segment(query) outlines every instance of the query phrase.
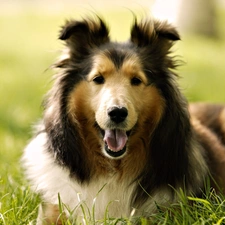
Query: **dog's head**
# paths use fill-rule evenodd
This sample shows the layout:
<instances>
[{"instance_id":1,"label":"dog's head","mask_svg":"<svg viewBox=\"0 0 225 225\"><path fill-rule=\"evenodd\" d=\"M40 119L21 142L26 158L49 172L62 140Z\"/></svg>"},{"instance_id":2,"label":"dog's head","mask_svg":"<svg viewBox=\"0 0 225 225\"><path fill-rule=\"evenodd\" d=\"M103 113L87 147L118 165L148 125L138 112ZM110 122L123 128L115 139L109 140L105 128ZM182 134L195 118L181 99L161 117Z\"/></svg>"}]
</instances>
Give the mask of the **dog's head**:
<instances>
[{"instance_id":1,"label":"dog's head","mask_svg":"<svg viewBox=\"0 0 225 225\"><path fill-rule=\"evenodd\" d=\"M141 126L146 120L150 121L153 127L160 120L163 110L164 104L164 100L155 85L156 79L163 79L164 74L160 74L159 68L168 68L173 67L172 61L167 56L173 40L179 40L179 36L174 28L165 23L161 23L157 21L143 21L139 23L135 22L131 31L131 37L129 42L125 43L120 43L110 42L108 34L108 29L103 21L98 18L97 20L71 21L64 26L61 32L60 39L65 40L69 50L68 57L60 64L73 71L74 80L84 81L83 88L84 101L88 110L86 117L94 118L97 125L100 129L103 136L103 147L105 154L111 157L118 158L124 155L129 144L129 137L136 126ZM76 96L74 93L70 100L70 112L82 110L76 108L75 100Z\"/></svg>"},{"instance_id":2,"label":"dog's head","mask_svg":"<svg viewBox=\"0 0 225 225\"><path fill-rule=\"evenodd\" d=\"M66 56L56 64L60 71L47 103L45 117L45 124L49 139L49 148L53 149L60 161L69 167L81 180L85 180L90 174L88 166L88 158L84 159L86 154L82 149L91 154L85 143L89 142L96 149L102 148L105 155L111 158L123 158L133 143L137 149L139 143L144 146L146 156L152 161L151 168L153 168L154 158L162 157L160 162L155 167L163 170L165 161L171 157L180 159L180 150L189 146L184 140L188 137L189 128L185 133L183 127L189 127L188 117L186 110L186 104L174 82L175 75L170 70L176 67L175 62L169 54L174 41L179 40L179 36L175 28L167 23L153 20L147 20L139 22L135 21L132 27L129 41L124 43L112 42L110 41L108 28L101 18L78 21L68 21L61 31L60 39L66 42L67 50ZM101 142L95 143L93 139L99 140L101 134ZM92 130L96 133L90 137ZM136 146L131 140L137 141ZM181 169L178 174L184 174ZM187 163L184 159L184 168ZM166 167L164 173L167 174Z\"/></svg>"}]
</instances>

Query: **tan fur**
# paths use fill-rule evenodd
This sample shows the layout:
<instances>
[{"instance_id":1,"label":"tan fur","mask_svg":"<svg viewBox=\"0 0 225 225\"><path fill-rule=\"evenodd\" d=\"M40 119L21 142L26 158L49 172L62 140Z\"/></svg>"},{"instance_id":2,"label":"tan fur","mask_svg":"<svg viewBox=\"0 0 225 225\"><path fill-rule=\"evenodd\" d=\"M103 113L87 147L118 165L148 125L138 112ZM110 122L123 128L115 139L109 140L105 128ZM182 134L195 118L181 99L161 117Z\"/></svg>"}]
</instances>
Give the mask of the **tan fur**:
<instances>
[{"instance_id":1,"label":"tan fur","mask_svg":"<svg viewBox=\"0 0 225 225\"><path fill-rule=\"evenodd\" d=\"M220 114L219 119L219 120L221 124L221 128L224 134L224 140L225 138L225 107Z\"/></svg>"},{"instance_id":2,"label":"tan fur","mask_svg":"<svg viewBox=\"0 0 225 225\"><path fill-rule=\"evenodd\" d=\"M204 147L206 151L205 154L207 155L208 161L209 166L212 177L213 175L212 183L215 188L220 190L225 194L225 152L225 146L223 142L225 139L225 132L224 128L225 124L225 107L221 105L216 105L204 103L196 103L190 105L190 111L192 118L192 124L198 135L198 138L200 142Z\"/></svg>"},{"instance_id":3,"label":"tan fur","mask_svg":"<svg viewBox=\"0 0 225 225\"><path fill-rule=\"evenodd\" d=\"M103 175L111 170L111 173L126 171L126 174L121 174L120 177L132 175L133 178L138 174L143 166L146 159L146 155L145 146L143 146L143 142L147 145L150 137L145 135L149 133L149 127L144 126L144 123L152 124L150 128L153 132L162 115L164 108L164 101L157 89L153 86L147 86L147 80L142 70L137 58L133 55L125 61L120 69L118 70L110 59L106 56L102 54L95 57L94 69L89 73L87 81L82 81L69 96L69 103L68 110L75 123L79 126L80 134L87 149L91 149L91 151L86 150L88 160L94 165L99 165L94 169L98 171L99 176ZM128 107L130 124L128 124L130 130L137 122L138 130L130 139L129 144L130 150L125 160L111 160L103 157L100 151L102 142L102 140L94 129L95 115L99 113L96 117L97 122L104 127L107 122L107 118L105 117L107 108L103 107L110 103L112 105L117 104ZM92 79L99 74L103 75L105 77L106 81L104 88L100 85L93 84ZM137 87L130 85L130 79L137 76L143 81L142 85ZM137 148L139 152L135 159L133 155ZM110 97L106 94L110 92Z\"/></svg>"}]
</instances>

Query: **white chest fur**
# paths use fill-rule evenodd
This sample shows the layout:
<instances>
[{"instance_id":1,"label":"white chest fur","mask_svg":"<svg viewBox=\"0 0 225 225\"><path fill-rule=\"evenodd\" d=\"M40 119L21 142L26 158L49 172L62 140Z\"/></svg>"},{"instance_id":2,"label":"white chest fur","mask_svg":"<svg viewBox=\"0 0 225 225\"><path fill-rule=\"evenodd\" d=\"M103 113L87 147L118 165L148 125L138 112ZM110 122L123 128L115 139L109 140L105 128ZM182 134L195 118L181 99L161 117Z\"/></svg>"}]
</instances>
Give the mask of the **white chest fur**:
<instances>
[{"instance_id":1,"label":"white chest fur","mask_svg":"<svg viewBox=\"0 0 225 225\"><path fill-rule=\"evenodd\" d=\"M57 164L51 154L47 151L45 146L46 142L46 134L42 133L32 140L25 150L23 158L23 164L25 165L27 178L31 181L34 191L41 194L44 202L56 205L59 203L59 196L62 203L65 204L73 215L82 219L85 214L96 219L103 219L106 215L112 217L118 217L116 218L124 217L129 218L134 211L136 215L143 215L143 211L150 212L154 211L155 207L155 202L164 204L171 198L166 190L157 190L157 193L149 198L139 209L133 209L130 203L133 194L137 184L136 183L130 184L130 179L126 179L122 181L118 182L118 177L110 175L107 177L103 176L99 178L93 179L90 182L83 184L78 183L75 178L71 178L67 169L62 167Z\"/></svg>"}]
</instances>

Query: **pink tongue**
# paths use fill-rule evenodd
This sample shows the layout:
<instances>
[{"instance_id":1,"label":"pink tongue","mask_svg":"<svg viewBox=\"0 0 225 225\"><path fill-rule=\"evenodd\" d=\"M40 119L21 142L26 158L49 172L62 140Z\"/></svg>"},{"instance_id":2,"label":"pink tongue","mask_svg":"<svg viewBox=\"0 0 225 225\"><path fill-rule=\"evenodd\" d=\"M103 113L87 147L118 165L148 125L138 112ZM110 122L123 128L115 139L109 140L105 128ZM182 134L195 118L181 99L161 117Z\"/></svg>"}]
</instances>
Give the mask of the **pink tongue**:
<instances>
[{"instance_id":1,"label":"pink tongue","mask_svg":"<svg viewBox=\"0 0 225 225\"><path fill-rule=\"evenodd\" d=\"M109 149L116 152L122 150L124 147L126 143L128 138L125 131L115 129L117 130L105 130L105 133L104 140L107 144Z\"/></svg>"}]
</instances>

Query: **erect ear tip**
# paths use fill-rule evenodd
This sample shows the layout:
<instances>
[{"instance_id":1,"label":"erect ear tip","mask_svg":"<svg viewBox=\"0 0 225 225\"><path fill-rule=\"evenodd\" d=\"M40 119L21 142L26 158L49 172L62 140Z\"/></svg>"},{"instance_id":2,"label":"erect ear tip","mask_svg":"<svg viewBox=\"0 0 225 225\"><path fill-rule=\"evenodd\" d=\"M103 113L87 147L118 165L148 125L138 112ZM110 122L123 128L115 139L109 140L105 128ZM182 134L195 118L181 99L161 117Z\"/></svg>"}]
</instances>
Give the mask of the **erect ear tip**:
<instances>
[{"instance_id":1,"label":"erect ear tip","mask_svg":"<svg viewBox=\"0 0 225 225\"><path fill-rule=\"evenodd\" d=\"M85 25L85 24L79 21L76 21L72 20L70 21L66 21L65 25L64 25L60 31L59 38L61 40L66 40L70 38L73 33L79 30L84 30L86 26Z\"/></svg>"},{"instance_id":2,"label":"erect ear tip","mask_svg":"<svg viewBox=\"0 0 225 225\"><path fill-rule=\"evenodd\" d=\"M173 41L177 41L180 40L180 35L179 34L175 29L175 27L173 30L169 30L163 33L160 33L160 36L164 37L169 40Z\"/></svg>"},{"instance_id":3,"label":"erect ear tip","mask_svg":"<svg viewBox=\"0 0 225 225\"><path fill-rule=\"evenodd\" d=\"M151 43L156 38L163 38L171 41L175 41L180 40L180 36L176 28L166 21L161 21L151 18L150 19L142 20L141 20L138 24L136 19L131 30L131 40L136 43L138 43L142 45L147 45Z\"/></svg>"},{"instance_id":4,"label":"erect ear tip","mask_svg":"<svg viewBox=\"0 0 225 225\"><path fill-rule=\"evenodd\" d=\"M69 38L68 31L67 27L65 26L63 26L60 31L59 33L59 37L57 37L61 40L65 40Z\"/></svg>"},{"instance_id":5,"label":"erect ear tip","mask_svg":"<svg viewBox=\"0 0 225 225\"><path fill-rule=\"evenodd\" d=\"M158 35L172 41L175 41L180 40L180 36L177 30L174 26L170 24L166 21L164 22L160 22L161 24L160 26L156 28L156 33L157 31Z\"/></svg>"},{"instance_id":6,"label":"erect ear tip","mask_svg":"<svg viewBox=\"0 0 225 225\"><path fill-rule=\"evenodd\" d=\"M59 38L60 40L64 40L68 39L71 35L72 32L71 32L73 25L72 26L72 21L66 21L64 25L62 26L60 31L59 34Z\"/></svg>"},{"instance_id":7,"label":"erect ear tip","mask_svg":"<svg viewBox=\"0 0 225 225\"><path fill-rule=\"evenodd\" d=\"M100 39L104 37L108 37L109 32L108 28L105 23L100 17L96 16L96 18L90 18L84 19L80 21L73 20L67 21L60 31L59 38L61 40L65 40L69 39L72 35L79 37L80 41L82 41L81 35L85 36L83 38L88 35L94 35L95 37Z\"/></svg>"},{"instance_id":8,"label":"erect ear tip","mask_svg":"<svg viewBox=\"0 0 225 225\"><path fill-rule=\"evenodd\" d=\"M159 37L162 37L172 41L175 41L180 40L180 36L176 28L171 24L167 21L163 21L155 20L154 22L155 30Z\"/></svg>"}]
</instances>

